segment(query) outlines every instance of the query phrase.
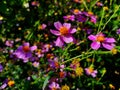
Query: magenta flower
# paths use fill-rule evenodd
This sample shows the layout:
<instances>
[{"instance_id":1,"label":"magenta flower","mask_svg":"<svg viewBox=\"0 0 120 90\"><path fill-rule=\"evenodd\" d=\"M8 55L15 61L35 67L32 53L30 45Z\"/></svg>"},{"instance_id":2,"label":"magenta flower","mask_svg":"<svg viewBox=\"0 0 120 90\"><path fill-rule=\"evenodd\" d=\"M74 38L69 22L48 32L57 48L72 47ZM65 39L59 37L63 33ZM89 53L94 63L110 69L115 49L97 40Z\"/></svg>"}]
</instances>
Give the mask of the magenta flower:
<instances>
[{"instance_id":1,"label":"magenta flower","mask_svg":"<svg viewBox=\"0 0 120 90\"><path fill-rule=\"evenodd\" d=\"M32 59L32 52L37 49L37 46L31 46L30 48L30 44L28 43L29 42L25 43L17 48L18 49L14 51L16 52L12 53L17 56L16 57L23 60L23 62L27 62L31 57Z\"/></svg>"},{"instance_id":2,"label":"magenta flower","mask_svg":"<svg viewBox=\"0 0 120 90\"><path fill-rule=\"evenodd\" d=\"M3 70L3 67L0 63L0 72L4 71Z\"/></svg>"},{"instance_id":3,"label":"magenta flower","mask_svg":"<svg viewBox=\"0 0 120 90\"><path fill-rule=\"evenodd\" d=\"M75 20L75 16L73 15L66 15L68 16L63 16L64 20L65 20L68 21L66 20L74 21Z\"/></svg>"},{"instance_id":4,"label":"magenta flower","mask_svg":"<svg viewBox=\"0 0 120 90\"><path fill-rule=\"evenodd\" d=\"M120 34L120 28L115 32L118 34Z\"/></svg>"},{"instance_id":5,"label":"magenta flower","mask_svg":"<svg viewBox=\"0 0 120 90\"><path fill-rule=\"evenodd\" d=\"M50 90L56 90L60 89L60 87L58 83L54 82L52 82L49 86Z\"/></svg>"},{"instance_id":6,"label":"magenta flower","mask_svg":"<svg viewBox=\"0 0 120 90\"><path fill-rule=\"evenodd\" d=\"M12 40L7 40L5 43L5 45L9 47L13 47L14 41Z\"/></svg>"},{"instance_id":7,"label":"magenta flower","mask_svg":"<svg viewBox=\"0 0 120 90\"><path fill-rule=\"evenodd\" d=\"M66 43L74 42L75 40L75 38L71 35L76 32L76 29L75 28L71 29L71 24L69 23L64 23L63 25L58 21L59 22L55 22L54 25L55 26L57 30L52 30L51 28L50 32L55 35L58 36L57 40L55 41L55 45L61 47L64 45L64 41Z\"/></svg>"},{"instance_id":8,"label":"magenta flower","mask_svg":"<svg viewBox=\"0 0 120 90\"><path fill-rule=\"evenodd\" d=\"M100 33L96 35L90 35L89 34L88 39L93 41L91 45L91 48L95 50L98 50L101 46L101 45L105 48L109 50L113 49L115 45L114 43L117 41L113 38L109 38L105 37L106 36L102 33Z\"/></svg>"},{"instance_id":9,"label":"magenta flower","mask_svg":"<svg viewBox=\"0 0 120 90\"><path fill-rule=\"evenodd\" d=\"M90 22L94 23L95 25L97 21L97 17L93 15L93 16L90 17Z\"/></svg>"},{"instance_id":10,"label":"magenta flower","mask_svg":"<svg viewBox=\"0 0 120 90\"><path fill-rule=\"evenodd\" d=\"M32 1L31 4L33 6L39 6L39 2L37 1Z\"/></svg>"},{"instance_id":11,"label":"magenta flower","mask_svg":"<svg viewBox=\"0 0 120 90\"><path fill-rule=\"evenodd\" d=\"M91 67L87 67L89 68L85 68L86 73L87 75L91 75L92 77L96 77L97 72L98 74L97 70L95 70Z\"/></svg>"}]
</instances>

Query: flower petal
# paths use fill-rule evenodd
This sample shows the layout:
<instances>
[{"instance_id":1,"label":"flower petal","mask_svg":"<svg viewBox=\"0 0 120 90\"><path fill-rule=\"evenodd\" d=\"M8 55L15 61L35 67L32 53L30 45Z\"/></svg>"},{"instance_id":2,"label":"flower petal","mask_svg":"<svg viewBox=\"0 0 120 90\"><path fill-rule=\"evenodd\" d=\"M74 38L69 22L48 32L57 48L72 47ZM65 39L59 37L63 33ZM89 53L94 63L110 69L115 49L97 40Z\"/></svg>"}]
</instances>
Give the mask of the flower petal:
<instances>
[{"instance_id":1,"label":"flower petal","mask_svg":"<svg viewBox=\"0 0 120 90\"><path fill-rule=\"evenodd\" d=\"M64 43L60 37L59 36L55 42L54 42L56 46L61 47L65 44Z\"/></svg>"},{"instance_id":2,"label":"flower petal","mask_svg":"<svg viewBox=\"0 0 120 90\"><path fill-rule=\"evenodd\" d=\"M60 30L60 29L62 26L62 24L58 21L54 23L54 25L56 28L56 29Z\"/></svg>"},{"instance_id":3,"label":"flower petal","mask_svg":"<svg viewBox=\"0 0 120 90\"><path fill-rule=\"evenodd\" d=\"M70 29L70 33L72 34L76 32L77 31L74 27L73 29Z\"/></svg>"},{"instance_id":4,"label":"flower petal","mask_svg":"<svg viewBox=\"0 0 120 90\"><path fill-rule=\"evenodd\" d=\"M94 41L96 40L96 36L94 35L90 35L89 34L88 39Z\"/></svg>"},{"instance_id":5,"label":"flower petal","mask_svg":"<svg viewBox=\"0 0 120 90\"><path fill-rule=\"evenodd\" d=\"M92 42L91 47L92 49L96 50L100 48L100 42Z\"/></svg>"},{"instance_id":6,"label":"flower petal","mask_svg":"<svg viewBox=\"0 0 120 90\"><path fill-rule=\"evenodd\" d=\"M71 35L68 35L60 37L62 38L64 42L68 43L73 42L73 37Z\"/></svg>"},{"instance_id":7,"label":"flower petal","mask_svg":"<svg viewBox=\"0 0 120 90\"><path fill-rule=\"evenodd\" d=\"M50 30L51 33L57 36L61 35L60 34L60 32L56 30Z\"/></svg>"},{"instance_id":8,"label":"flower petal","mask_svg":"<svg viewBox=\"0 0 120 90\"><path fill-rule=\"evenodd\" d=\"M27 42L26 42L22 45L25 46L29 46L31 45Z\"/></svg>"},{"instance_id":9,"label":"flower petal","mask_svg":"<svg viewBox=\"0 0 120 90\"><path fill-rule=\"evenodd\" d=\"M37 49L37 46L34 46L30 47L30 50L33 51Z\"/></svg>"},{"instance_id":10,"label":"flower petal","mask_svg":"<svg viewBox=\"0 0 120 90\"><path fill-rule=\"evenodd\" d=\"M109 43L113 43L117 41L113 38L105 38L105 42Z\"/></svg>"},{"instance_id":11,"label":"flower petal","mask_svg":"<svg viewBox=\"0 0 120 90\"><path fill-rule=\"evenodd\" d=\"M65 23L62 25L68 29L72 28L71 27L71 24L69 23Z\"/></svg>"},{"instance_id":12,"label":"flower petal","mask_svg":"<svg viewBox=\"0 0 120 90\"><path fill-rule=\"evenodd\" d=\"M115 44L102 43L103 47L109 50L112 50L114 48Z\"/></svg>"},{"instance_id":13,"label":"flower petal","mask_svg":"<svg viewBox=\"0 0 120 90\"><path fill-rule=\"evenodd\" d=\"M96 73L91 73L91 75L93 78L96 77Z\"/></svg>"}]
</instances>

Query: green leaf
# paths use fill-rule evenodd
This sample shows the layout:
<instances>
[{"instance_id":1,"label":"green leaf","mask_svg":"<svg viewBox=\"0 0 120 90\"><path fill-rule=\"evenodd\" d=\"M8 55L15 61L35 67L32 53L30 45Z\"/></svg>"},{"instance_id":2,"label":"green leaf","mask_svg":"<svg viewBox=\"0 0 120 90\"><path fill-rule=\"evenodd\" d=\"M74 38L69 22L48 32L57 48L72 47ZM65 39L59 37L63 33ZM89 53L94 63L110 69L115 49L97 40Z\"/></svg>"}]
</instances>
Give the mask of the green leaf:
<instances>
[{"instance_id":1,"label":"green leaf","mask_svg":"<svg viewBox=\"0 0 120 90\"><path fill-rule=\"evenodd\" d=\"M50 77L49 75L45 80L43 85L42 90L45 90L45 88L47 84Z\"/></svg>"}]
</instances>

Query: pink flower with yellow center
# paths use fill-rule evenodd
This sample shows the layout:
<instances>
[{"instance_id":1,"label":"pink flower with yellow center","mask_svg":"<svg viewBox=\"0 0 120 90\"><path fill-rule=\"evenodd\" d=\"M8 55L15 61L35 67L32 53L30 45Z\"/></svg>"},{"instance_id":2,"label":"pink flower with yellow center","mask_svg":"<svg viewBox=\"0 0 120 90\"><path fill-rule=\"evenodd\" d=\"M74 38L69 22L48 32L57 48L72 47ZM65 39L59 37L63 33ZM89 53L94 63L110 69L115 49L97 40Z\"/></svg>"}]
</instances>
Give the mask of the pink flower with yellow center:
<instances>
[{"instance_id":1,"label":"pink flower with yellow center","mask_svg":"<svg viewBox=\"0 0 120 90\"><path fill-rule=\"evenodd\" d=\"M85 69L87 75L91 75L92 77L96 77L97 72L98 74L97 70L94 70L94 68L90 67L86 68Z\"/></svg>"},{"instance_id":2,"label":"pink flower with yellow center","mask_svg":"<svg viewBox=\"0 0 120 90\"><path fill-rule=\"evenodd\" d=\"M113 44L117 41L113 38L109 38L105 37L106 36L102 33L98 33L97 35L90 35L89 34L88 39L93 41L91 45L91 48L95 50L98 50L101 46L101 45L105 48L109 50L112 50L114 48L115 44Z\"/></svg>"},{"instance_id":3,"label":"pink flower with yellow center","mask_svg":"<svg viewBox=\"0 0 120 90\"><path fill-rule=\"evenodd\" d=\"M68 20L73 21L75 20L75 16L73 15L66 15L68 16L63 16L64 20Z\"/></svg>"},{"instance_id":4,"label":"pink flower with yellow center","mask_svg":"<svg viewBox=\"0 0 120 90\"><path fill-rule=\"evenodd\" d=\"M55 26L57 30L52 30L51 28L50 32L55 35L58 36L57 40L55 41L55 45L61 47L64 45L64 41L66 43L70 43L75 41L75 38L71 35L74 34L77 30L75 28L71 29L71 24L69 23L64 23L63 25L58 21L59 22L55 22L54 25Z\"/></svg>"},{"instance_id":5,"label":"pink flower with yellow center","mask_svg":"<svg viewBox=\"0 0 120 90\"><path fill-rule=\"evenodd\" d=\"M78 9L74 9L73 12L75 15L81 14L81 11Z\"/></svg>"},{"instance_id":6,"label":"pink flower with yellow center","mask_svg":"<svg viewBox=\"0 0 120 90\"><path fill-rule=\"evenodd\" d=\"M17 50L14 50L16 51L12 54L15 55L18 59L22 59L24 63L25 62L28 62L29 59L32 58L33 54L32 56L32 52L36 50L37 48L37 46L30 46L30 43L27 42L17 48Z\"/></svg>"},{"instance_id":7,"label":"pink flower with yellow center","mask_svg":"<svg viewBox=\"0 0 120 90\"><path fill-rule=\"evenodd\" d=\"M52 82L49 86L50 90L56 90L60 89L60 87L58 83L54 82Z\"/></svg>"}]
</instances>

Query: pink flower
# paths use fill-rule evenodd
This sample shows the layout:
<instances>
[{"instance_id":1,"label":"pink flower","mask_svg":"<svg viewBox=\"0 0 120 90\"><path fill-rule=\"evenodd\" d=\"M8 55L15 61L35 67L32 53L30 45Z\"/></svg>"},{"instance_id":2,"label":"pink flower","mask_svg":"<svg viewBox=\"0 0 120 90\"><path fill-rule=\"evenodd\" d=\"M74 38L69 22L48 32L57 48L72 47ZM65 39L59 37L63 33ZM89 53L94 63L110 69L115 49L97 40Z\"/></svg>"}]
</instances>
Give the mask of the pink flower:
<instances>
[{"instance_id":1,"label":"pink flower","mask_svg":"<svg viewBox=\"0 0 120 90\"><path fill-rule=\"evenodd\" d=\"M109 38L105 37L103 33L100 33L96 35L90 35L89 34L88 39L93 41L91 45L91 48L95 50L98 50L101 46L101 45L105 48L109 50L112 50L114 48L115 44L113 44L117 41L113 38Z\"/></svg>"},{"instance_id":2,"label":"pink flower","mask_svg":"<svg viewBox=\"0 0 120 90\"><path fill-rule=\"evenodd\" d=\"M59 22L55 22L54 25L55 26L57 30L52 30L51 28L50 32L55 35L58 36L57 40L55 41L55 45L61 47L64 45L64 41L66 43L70 43L75 41L75 38L71 35L76 32L76 29L75 28L71 29L71 24L69 23L64 23L63 25L58 21Z\"/></svg>"},{"instance_id":3,"label":"pink flower","mask_svg":"<svg viewBox=\"0 0 120 90\"><path fill-rule=\"evenodd\" d=\"M39 2L37 1L32 1L31 4L33 6L39 6Z\"/></svg>"},{"instance_id":4,"label":"pink flower","mask_svg":"<svg viewBox=\"0 0 120 90\"><path fill-rule=\"evenodd\" d=\"M58 83L54 82L52 82L49 86L50 90L56 90L60 89L60 87Z\"/></svg>"},{"instance_id":5,"label":"pink flower","mask_svg":"<svg viewBox=\"0 0 120 90\"><path fill-rule=\"evenodd\" d=\"M30 48L30 43L26 42L25 43L17 48L17 50L14 50L16 51L12 54L15 55L18 59L22 59L24 63L25 62L28 62L29 59L32 58L33 54L32 56L32 52L36 50L37 48L37 46L31 46Z\"/></svg>"},{"instance_id":6,"label":"pink flower","mask_svg":"<svg viewBox=\"0 0 120 90\"><path fill-rule=\"evenodd\" d=\"M96 77L97 72L98 74L97 70L95 70L91 67L87 67L89 68L85 68L86 73L87 75L91 75L92 77Z\"/></svg>"},{"instance_id":7,"label":"pink flower","mask_svg":"<svg viewBox=\"0 0 120 90\"><path fill-rule=\"evenodd\" d=\"M75 16L73 15L66 15L68 16L63 16L64 20L69 20L74 21L75 20Z\"/></svg>"},{"instance_id":8,"label":"pink flower","mask_svg":"<svg viewBox=\"0 0 120 90\"><path fill-rule=\"evenodd\" d=\"M5 45L9 47L13 47L14 41L12 40L7 40L5 43Z\"/></svg>"}]
</instances>

